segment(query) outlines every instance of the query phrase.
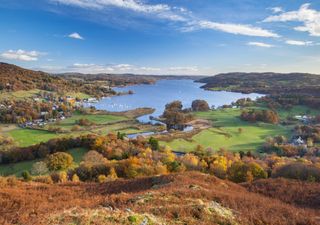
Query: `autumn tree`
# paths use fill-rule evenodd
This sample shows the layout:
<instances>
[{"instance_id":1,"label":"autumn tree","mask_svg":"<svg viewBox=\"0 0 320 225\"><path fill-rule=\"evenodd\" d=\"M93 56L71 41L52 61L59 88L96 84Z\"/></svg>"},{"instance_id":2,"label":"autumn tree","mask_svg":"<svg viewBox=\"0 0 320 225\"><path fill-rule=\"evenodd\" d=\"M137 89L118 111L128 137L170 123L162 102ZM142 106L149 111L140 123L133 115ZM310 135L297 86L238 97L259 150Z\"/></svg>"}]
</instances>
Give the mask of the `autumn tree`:
<instances>
[{"instance_id":1,"label":"autumn tree","mask_svg":"<svg viewBox=\"0 0 320 225\"><path fill-rule=\"evenodd\" d=\"M42 161L38 162L37 162L32 165L31 174L36 175L42 175L48 173L48 171L49 171L46 163Z\"/></svg>"},{"instance_id":2,"label":"autumn tree","mask_svg":"<svg viewBox=\"0 0 320 225\"><path fill-rule=\"evenodd\" d=\"M73 163L73 158L70 154L63 152L56 152L48 157L47 161L47 165L49 169L53 171L57 170L61 170L68 169Z\"/></svg>"}]
</instances>

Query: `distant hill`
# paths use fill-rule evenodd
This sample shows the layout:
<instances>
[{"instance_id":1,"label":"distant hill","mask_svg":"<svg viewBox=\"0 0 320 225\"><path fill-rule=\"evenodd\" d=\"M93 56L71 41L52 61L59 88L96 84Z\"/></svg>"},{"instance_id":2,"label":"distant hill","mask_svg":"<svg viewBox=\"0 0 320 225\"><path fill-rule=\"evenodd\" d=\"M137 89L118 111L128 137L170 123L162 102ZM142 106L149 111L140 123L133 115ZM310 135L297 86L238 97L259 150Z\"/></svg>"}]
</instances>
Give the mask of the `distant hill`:
<instances>
[{"instance_id":1,"label":"distant hill","mask_svg":"<svg viewBox=\"0 0 320 225\"><path fill-rule=\"evenodd\" d=\"M202 88L209 89L217 89L233 91L237 91L245 93L249 93L256 92L266 94L275 94L273 93L282 94L298 94L313 95L320 96L320 75L311 74L303 73L289 73L285 74L281 73L273 73L269 72L265 73L242 73L239 72L235 73L226 73L220 74L210 77L204 78L197 81L205 84Z\"/></svg>"},{"instance_id":2,"label":"distant hill","mask_svg":"<svg viewBox=\"0 0 320 225\"><path fill-rule=\"evenodd\" d=\"M58 91L56 90L74 89L75 85L66 80L62 78L50 75L44 72L25 69L14 65L0 62L0 90L13 91L25 90L38 89L45 90Z\"/></svg>"},{"instance_id":3,"label":"distant hill","mask_svg":"<svg viewBox=\"0 0 320 225\"><path fill-rule=\"evenodd\" d=\"M108 81L110 82L110 86L127 85L138 84L150 84L162 79L187 79L196 80L206 77L204 76L197 76L175 75L149 75L127 74L110 74L106 73L92 74L74 73L70 72L72 73L66 73L56 74L57 76L73 80L97 81Z\"/></svg>"}]
</instances>

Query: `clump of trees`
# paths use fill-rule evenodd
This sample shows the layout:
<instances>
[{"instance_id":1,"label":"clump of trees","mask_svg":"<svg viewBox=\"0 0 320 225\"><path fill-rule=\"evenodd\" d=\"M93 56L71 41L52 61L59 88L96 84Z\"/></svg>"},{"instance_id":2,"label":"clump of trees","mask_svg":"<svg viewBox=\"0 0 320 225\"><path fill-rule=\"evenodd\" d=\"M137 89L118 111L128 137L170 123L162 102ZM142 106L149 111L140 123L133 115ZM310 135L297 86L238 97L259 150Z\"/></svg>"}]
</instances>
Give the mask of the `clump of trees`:
<instances>
[{"instance_id":1,"label":"clump of trees","mask_svg":"<svg viewBox=\"0 0 320 225\"><path fill-rule=\"evenodd\" d=\"M282 177L290 179L295 179L313 182L320 182L320 168L313 165L311 165L300 163L293 163L279 167L272 175L274 177Z\"/></svg>"},{"instance_id":2,"label":"clump of trees","mask_svg":"<svg viewBox=\"0 0 320 225\"><path fill-rule=\"evenodd\" d=\"M78 124L80 126L90 126L95 125L95 123L85 118L82 118L78 120L77 119L76 124Z\"/></svg>"},{"instance_id":3,"label":"clump of trees","mask_svg":"<svg viewBox=\"0 0 320 225\"><path fill-rule=\"evenodd\" d=\"M239 107L247 107L252 106L254 105L254 101L252 99L248 98L241 98L243 99L239 99L234 103L232 104Z\"/></svg>"},{"instance_id":4,"label":"clump of trees","mask_svg":"<svg viewBox=\"0 0 320 225\"><path fill-rule=\"evenodd\" d=\"M193 111L209 111L210 109L209 104L204 100L195 100L192 102L192 106L191 106Z\"/></svg>"},{"instance_id":5,"label":"clump of trees","mask_svg":"<svg viewBox=\"0 0 320 225\"><path fill-rule=\"evenodd\" d=\"M189 110L183 110L183 106L181 102L182 101L174 101L170 103L169 103L165 106L165 110L162 116L163 119L164 117L164 121L166 124L168 129L176 129L178 130L184 128L185 124L193 119L192 115L187 111Z\"/></svg>"},{"instance_id":6,"label":"clump of trees","mask_svg":"<svg viewBox=\"0 0 320 225\"><path fill-rule=\"evenodd\" d=\"M243 110L240 116L241 119L246 121L253 122L261 121L262 122L274 124L278 124L280 120L278 115L275 111L269 110L257 110L254 109L250 110Z\"/></svg>"}]
</instances>

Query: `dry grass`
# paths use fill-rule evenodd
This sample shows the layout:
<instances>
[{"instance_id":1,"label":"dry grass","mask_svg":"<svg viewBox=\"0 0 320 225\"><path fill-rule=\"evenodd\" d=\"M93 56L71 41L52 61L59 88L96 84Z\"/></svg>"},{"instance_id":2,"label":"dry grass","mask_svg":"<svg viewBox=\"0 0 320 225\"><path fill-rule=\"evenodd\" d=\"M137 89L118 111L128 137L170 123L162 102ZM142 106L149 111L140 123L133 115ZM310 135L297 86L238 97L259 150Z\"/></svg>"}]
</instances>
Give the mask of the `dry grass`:
<instances>
[{"instance_id":1,"label":"dry grass","mask_svg":"<svg viewBox=\"0 0 320 225\"><path fill-rule=\"evenodd\" d=\"M180 174L174 174L163 176L142 178L131 180L119 180L103 184L83 183L74 184L68 183L51 185L35 183L17 183L13 185L4 184L0 190L0 224L125 224L143 224L142 222L147 220L149 224L262 224L320 224L316 217L320 214L318 209L305 209L271 198L258 194L249 192L239 185L197 172L188 172Z\"/></svg>"},{"instance_id":2,"label":"dry grass","mask_svg":"<svg viewBox=\"0 0 320 225\"><path fill-rule=\"evenodd\" d=\"M298 206L303 207L311 208L320 210L320 183L303 182L301 181L284 179L282 178L275 179L258 180L250 184L249 183L243 184L249 191L265 195L266 196L274 198L290 204L294 204Z\"/></svg>"}]
</instances>

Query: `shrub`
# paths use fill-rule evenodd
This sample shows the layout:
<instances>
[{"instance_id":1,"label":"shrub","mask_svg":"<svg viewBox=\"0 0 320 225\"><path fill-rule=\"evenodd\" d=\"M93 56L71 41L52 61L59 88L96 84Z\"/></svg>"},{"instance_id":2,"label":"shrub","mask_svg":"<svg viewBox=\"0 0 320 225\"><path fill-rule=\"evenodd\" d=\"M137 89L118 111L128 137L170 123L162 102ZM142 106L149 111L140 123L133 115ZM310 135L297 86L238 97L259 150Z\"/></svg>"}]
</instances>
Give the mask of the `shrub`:
<instances>
[{"instance_id":1,"label":"shrub","mask_svg":"<svg viewBox=\"0 0 320 225\"><path fill-rule=\"evenodd\" d=\"M68 179L67 173L64 171L60 171L62 172L55 172L50 175L53 182L55 183L66 182Z\"/></svg>"},{"instance_id":2,"label":"shrub","mask_svg":"<svg viewBox=\"0 0 320 225\"><path fill-rule=\"evenodd\" d=\"M24 181L31 181L32 179L32 177L28 171L23 171L21 174L22 178L23 176Z\"/></svg>"},{"instance_id":3,"label":"shrub","mask_svg":"<svg viewBox=\"0 0 320 225\"><path fill-rule=\"evenodd\" d=\"M47 164L48 167L51 171L62 170L69 168L72 164L73 162L73 158L70 154L63 152L56 152L48 157Z\"/></svg>"},{"instance_id":4,"label":"shrub","mask_svg":"<svg viewBox=\"0 0 320 225\"><path fill-rule=\"evenodd\" d=\"M72 182L79 182L80 180L77 174L73 174L72 178Z\"/></svg>"},{"instance_id":5,"label":"shrub","mask_svg":"<svg viewBox=\"0 0 320 225\"><path fill-rule=\"evenodd\" d=\"M112 181L117 179L118 177L116 172L114 168L112 167L110 170L110 172L107 178L109 178L107 179Z\"/></svg>"},{"instance_id":6,"label":"shrub","mask_svg":"<svg viewBox=\"0 0 320 225\"><path fill-rule=\"evenodd\" d=\"M100 183L104 183L108 181L108 178L104 175L99 175L98 178L98 182Z\"/></svg>"},{"instance_id":7,"label":"shrub","mask_svg":"<svg viewBox=\"0 0 320 225\"><path fill-rule=\"evenodd\" d=\"M32 165L31 174L34 175L42 175L48 173L48 171L49 171L46 163L42 161L38 162L37 162Z\"/></svg>"}]
</instances>

